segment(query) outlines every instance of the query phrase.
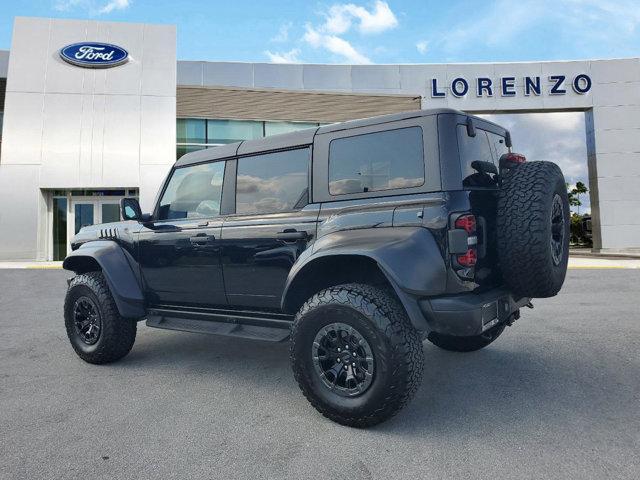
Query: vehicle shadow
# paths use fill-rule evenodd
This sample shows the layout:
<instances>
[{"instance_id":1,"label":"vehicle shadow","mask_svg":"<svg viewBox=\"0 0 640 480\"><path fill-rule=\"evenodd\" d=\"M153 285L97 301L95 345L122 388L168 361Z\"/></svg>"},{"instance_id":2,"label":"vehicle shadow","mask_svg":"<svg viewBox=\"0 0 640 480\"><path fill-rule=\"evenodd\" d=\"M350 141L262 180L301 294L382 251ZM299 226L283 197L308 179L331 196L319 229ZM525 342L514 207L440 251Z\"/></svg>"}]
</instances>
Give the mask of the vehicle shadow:
<instances>
[{"instance_id":1,"label":"vehicle shadow","mask_svg":"<svg viewBox=\"0 0 640 480\"><path fill-rule=\"evenodd\" d=\"M374 428L387 434L424 436L425 432L483 436L498 429L521 429L536 431L546 424L556 426L577 421L598 422L599 417L632 415L629 399L634 392L626 392L618 374L614 371L605 371L592 360L575 355L567 355L561 344L533 343L534 349L526 351L514 336L480 351L463 354L445 351L424 342L425 366L422 384L412 402L394 418ZM224 380L229 385L249 384L262 398L290 396L289 406L298 410L295 399L306 404L292 377L288 362L288 342L276 344L187 333L154 331L144 328L132 352L116 366L131 373L146 372L151 375L158 372L179 376L196 374ZM615 360L608 359L606 363L612 369L616 368ZM327 421L318 416L318 421Z\"/></svg>"}]
</instances>

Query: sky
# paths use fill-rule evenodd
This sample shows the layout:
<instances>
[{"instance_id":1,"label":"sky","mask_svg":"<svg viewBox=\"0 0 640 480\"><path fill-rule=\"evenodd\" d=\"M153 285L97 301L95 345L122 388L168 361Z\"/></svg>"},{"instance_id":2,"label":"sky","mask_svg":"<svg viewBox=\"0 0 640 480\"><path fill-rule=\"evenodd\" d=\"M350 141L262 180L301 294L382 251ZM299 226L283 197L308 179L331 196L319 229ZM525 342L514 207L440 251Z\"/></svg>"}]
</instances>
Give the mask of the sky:
<instances>
[{"instance_id":1,"label":"sky","mask_svg":"<svg viewBox=\"0 0 640 480\"><path fill-rule=\"evenodd\" d=\"M176 24L178 29L178 59L183 60L369 64L394 63L435 63L563 60L632 57L640 52L640 0L500 0L479 2L475 0L362 0L342 1L260 0L209 1L127 0L0 0L0 49L10 49L12 24L14 16L33 16ZM586 165L584 115L580 113L505 115L495 120L510 125L516 145L536 159L558 159L570 183L586 180Z\"/></svg>"}]
</instances>

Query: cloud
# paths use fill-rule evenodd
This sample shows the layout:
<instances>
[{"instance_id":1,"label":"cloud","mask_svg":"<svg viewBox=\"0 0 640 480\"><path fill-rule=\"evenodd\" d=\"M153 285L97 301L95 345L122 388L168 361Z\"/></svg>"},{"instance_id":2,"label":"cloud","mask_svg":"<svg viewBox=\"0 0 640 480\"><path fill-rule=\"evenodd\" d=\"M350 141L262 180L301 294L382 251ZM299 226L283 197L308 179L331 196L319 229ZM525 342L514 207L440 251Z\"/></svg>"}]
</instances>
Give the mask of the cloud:
<instances>
[{"instance_id":1,"label":"cloud","mask_svg":"<svg viewBox=\"0 0 640 480\"><path fill-rule=\"evenodd\" d=\"M515 51L513 45L548 42L547 50L555 50L560 54L566 55L568 51L580 51L581 47L595 44L613 46L629 44L632 39L637 38L640 21L640 11L637 0L524 0L517 2L506 0L498 0L475 12L472 19L447 24L433 30L432 36L428 39L432 49L439 50L453 61L457 60L459 55L465 57L478 51L502 52L502 54L513 56ZM549 31L553 33L553 43L549 42Z\"/></svg>"},{"instance_id":2,"label":"cloud","mask_svg":"<svg viewBox=\"0 0 640 480\"><path fill-rule=\"evenodd\" d=\"M281 25L276 35L270 39L271 42L278 43L283 43L288 41L289 37L289 32L292 27L293 26L291 22L288 22L282 25Z\"/></svg>"},{"instance_id":3,"label":"cloud","mask_svg":"<svg viewBox=\"0 0 640 480\"><path fill-rule=\"evenodd\" d=\"M545 160L553 162L560 166L567 182L574 185L580 180L588 186L588 178L585 123L585 117L583 112L556 112L550 113L480 115L510 130L514 145L513 150L526 156L528 161L539 160ZM581 214L590 211L590 200L588 194L580 197L582 204L580 208Z\"/></svg>"},{"instance_id":4,"label":"cloud","mask_svg":"<svg viewBox=\"0 0 640 480\"><path fill-rule=\"evenodd\" d=\"M386 2L377 0L374 5L372 12L363 7L352 4L338 4L331 6L329 10L325 15L325 22L321 29L328 33L340 35L349 31L354 21L358 24L357 28L360 33L367 34L379 33L394 28L398 25L398 20Z\"/></svg>"},{"instance_id":5,"label":"cloud","mask_svg":"<svg viewBox=\"0 0 640 480\"><path fill-rule=\"evenodd\" d=\"M112 0L103 6L99 11L99 12L104 14L112 12L114 10L123 10L128 8L130 3L129 0Z\"/></svg>"},{"instance_id":6,"label":"cloud","mask_svg":"<svg viewBox=\"0 0 640 480\"><path fill-rule=\"evenodd\" d=\"M268 56L270 63L300 63L299 55L301 50L298 48L294 48L289 51L285 52L272 52L268 50L263 53Z\"/></svg>"},{"instance_id":7,"label":"cloud","mask_svg":"<svg viewBox=\"0 0 640 480\"><path fill-rule=\"evenodd\" d=\"M97 16L97 15L108 14L116 10L126 10L131 4L130 0L112 0L107 2L92 0L58 0L54 5L54 9L60 11L64 11L81 10L87 13L87 14Z\"/></svg>"},{"instance_id":8,"label":"cloud","mask_svg":"<svg viewBox=\"0 0 640 480\"><path fill-rule=\"evenodd\" d=\"M304 41L315 48L322 48L342 57L348 62L358 64L371 64L372 62L368 57L361 53L346 40L338 36L322 33L309 24L306 27L306 31L303 37Z\"/></svg>"},{"instance_id":9,"label":"cloud","mask_svg":"<svg viewBox=\"0 0 640 480\"><path fill-rule=\"evenodd\" d=\"M287 52L276 52L268 51L264 52L271 62L284 63L294 63L299 61L299 56L303 47L308 46L314 49L327 51L346 63L363 64L370 64L374 62L348 40L345 35L354 32L364 35L378 34L394 28L398 26L398 19L387 3L380 0L376 0L369 8L351 3L340 3L334 4L320 13L323 19L318 22L307 22L305 26L305 32L296 44L292 45L292 49ZM290 22L281 26L278 32L270 41L283 43L288 41L292 25ZM381 51L372 46L371 50L375 52Z\"/></svg>"},{"instance_id":10,"label":"cloud","mask_svg":"<svg viewBox=\"0 0 640 480\"><path fill-rule=\"evenodd\" d=\"M427 40L423 40L416 43L416 47L419 53L422 54L426 54L428 50L429 42L425 41Z\"/></svg>"}]
</instances>

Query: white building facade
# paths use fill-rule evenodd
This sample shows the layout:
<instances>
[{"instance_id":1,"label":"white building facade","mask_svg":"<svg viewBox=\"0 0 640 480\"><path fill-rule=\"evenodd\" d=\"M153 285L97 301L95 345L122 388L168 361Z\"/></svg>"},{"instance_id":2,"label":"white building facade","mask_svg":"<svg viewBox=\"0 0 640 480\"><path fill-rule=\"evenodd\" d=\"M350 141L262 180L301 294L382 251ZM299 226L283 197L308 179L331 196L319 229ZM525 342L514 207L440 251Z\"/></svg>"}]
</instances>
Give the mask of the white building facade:
<instances>
[{"instance_id":1,"label":"white building facade","mask_svg":"<svg viewBox=\"0 0 640 480\"><path fill-rule=\"evenodd\" d=\"M496 113L582 111L586 113L586 135L595 250L609 251L640 251L640 197L634 193L640 182L640 59L484 64L390 65L319 65L176 61L176 30L175 26L16 17L10 52L0 51L0 118L3 122L0 149L0 260L58 260L66 255L69 238L84 224L118 220L117 202L124 196L139 195L143 208L150 210L158 188L177 156L187 151L342 120L420 108L449 107L473 113ZM112 55L122 50L128 56L118 63ZM68 47L73 57L69 59L60 53Z\"/></svg>"}]
</instances>

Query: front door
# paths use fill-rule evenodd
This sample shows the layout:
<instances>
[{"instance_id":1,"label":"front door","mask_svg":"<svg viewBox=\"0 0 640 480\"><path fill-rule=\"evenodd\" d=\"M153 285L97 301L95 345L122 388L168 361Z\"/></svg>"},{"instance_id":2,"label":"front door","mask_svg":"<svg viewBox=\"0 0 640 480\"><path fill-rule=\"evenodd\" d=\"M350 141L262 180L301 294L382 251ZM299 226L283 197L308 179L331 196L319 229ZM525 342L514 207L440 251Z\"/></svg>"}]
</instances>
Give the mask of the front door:
<instances>
[{"instance_id":1,"label":"front door","mask_svg":"<svg viewBox=\"0 0 640 480\"><path fill-rule=\"evenodd\" d=\"M226 300L220 258L220 240L222 225L220 207L225 161L181 167L174 170L161 198L153 224L143 227L139 235L139 258L147 296L153 306L178 306L211 307L227 304Z\"/></svg>"},{"instance_id":2,"label":"front door","mask_svg":"<svg viewBox=\"0 0 640 480\"><path fill-rule=\"evenodd\" d=\"M296 260L316 233L316 225L319 211L317 206L308 205L308 176L310 153L308 148L292 150L238 158L236 185L236 214L226 218L222 230L222 258L227 297L231 305L259 308L279 308L282 294L288 274Z\"/></svg>"}]
</instances>

